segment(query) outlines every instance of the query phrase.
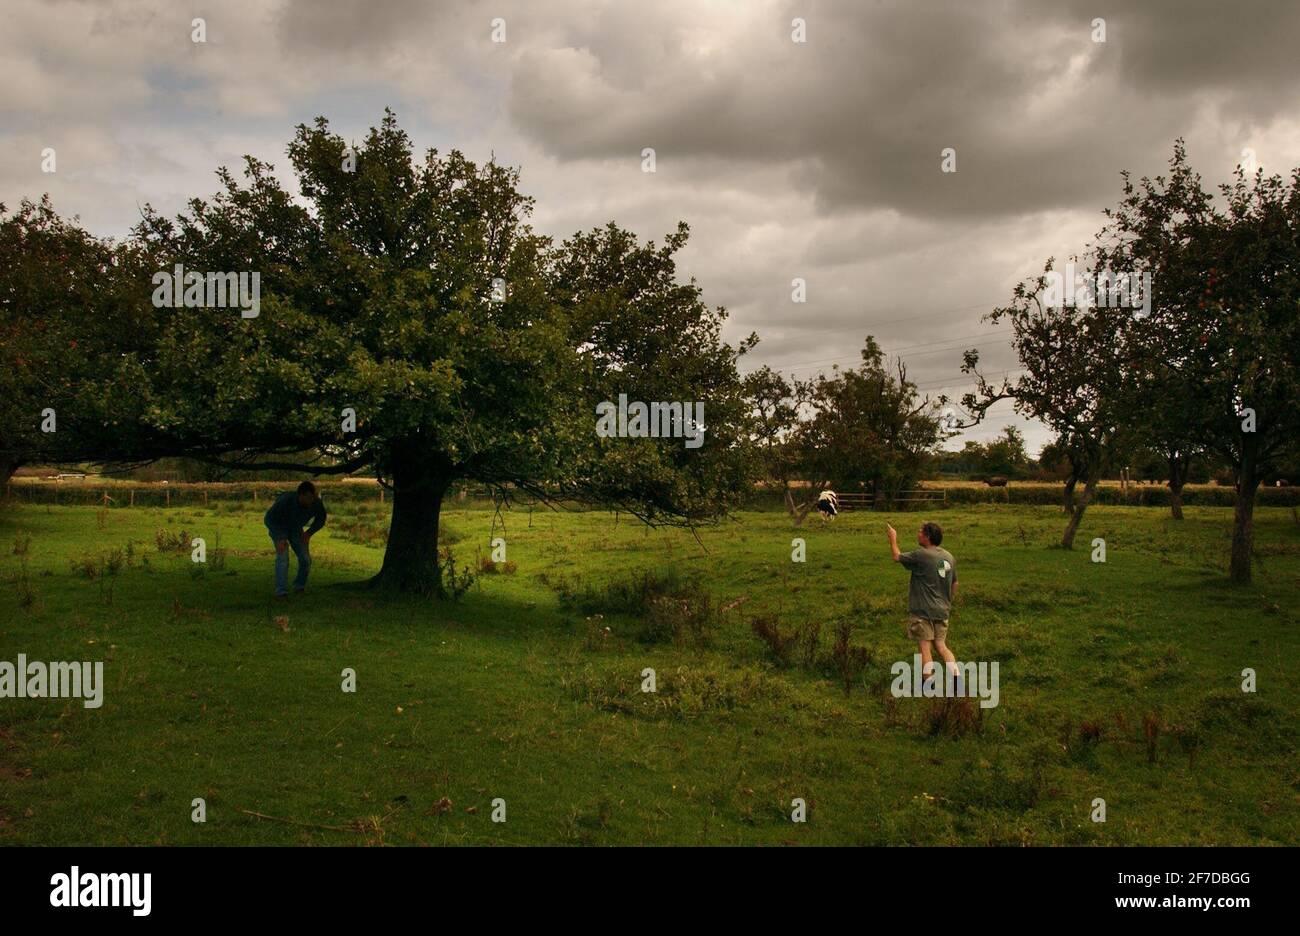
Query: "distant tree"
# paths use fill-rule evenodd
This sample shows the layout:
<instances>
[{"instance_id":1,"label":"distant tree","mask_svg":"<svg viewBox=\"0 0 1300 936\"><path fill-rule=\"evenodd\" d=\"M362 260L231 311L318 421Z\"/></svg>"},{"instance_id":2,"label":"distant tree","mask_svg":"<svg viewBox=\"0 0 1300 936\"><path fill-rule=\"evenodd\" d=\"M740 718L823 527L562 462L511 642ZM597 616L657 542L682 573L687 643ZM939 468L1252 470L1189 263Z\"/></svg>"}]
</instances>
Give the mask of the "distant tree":
<instances>
[{"instance_id":1,"label":"distant tree","mask_svg":"<svg viewBox=\"0 0 1300 936\"><path fill-rule=\"evenodd\" d=\"M965 448L956 451L941 449L934 453L933 464L935 473L943 476L966 477L974 469L970 466L973 464Z\"/></svg>"},{"instance_id":2,"label":"distant tree","mask_svg":"<svg viewBox=\"0 0 1300 936\"><path fill-rule=\"evenodd\" d=\"M872 336L868 336L861 354L862 362L856 369L840 370L813 379L809 399L810 417L801 423L795 438L801 458L800 468L817 490L831 484L845 490L868 484L874 492L877 508L890 507L900 491L915 484L931 452L943 438L937 402L920 397L901 360L892 372L886 365L884 354Z\"/></svg>"},{"instance_id":3,"label":"distant tree","mask_svg":"<svg viewBox=\"0 0 1300 936\"><path fill-rule=\"evenodd\" d=\"M744 377L744 394L751 408L750 417L751 423L750 438L754 446L759 475L765 482L779 486L788 513L797 520L801 506L795 504L791 482L796 480L799 456L793 437L798 426L801 403L808 397L809 385L796 379L789 379L766 365ZM808 505L802 505L805 513Z\"/></svg>"},{"instance_id":4,"label":"distant tree","mask_svg":"<svg viewBox=\"0 0 1300 936\"><path fill-rule=\"evenodd\" d=\"M10 215L0 203L0 484L22 465L88 461L137 416L125 403L129 386L113 381L117 358L138 348L146 337L132 303L130 290L141 274L134 252L89 234L75 222L58 216L47 196L37 203L26 200Z\"/></svg>"},{"instance_id":5,"label":"distant tree","mask_svg":"<svg viewBox=\"0 0 1300 936\"><path fill-rule=\"evenodd\" d=\"M1138 444L1129 453L1127 463L1130 469L1130 477L1136 481L1149 482L1155 482L1167 479L1169 471L1168 463L1164 456L1149 444ZM1189 462L1188 473L1190 473L1191 462Z\"/></svg>"},{"instance_id":6,"label":"distant tree","mask_svg":"<svg viewBox=\"0 0 1300 936\"><path fill-rule=\"evenodd\" d=\"M1125 465L1136 469L1139 476L1151 479L1165 478L1170 494L1170 508L1173 519L1183 520L1182 492L1189 479L1193 464L1204 450L1189 433L1187 415L1179 411L1193 404L1191 395L1186 393L1170 395L1169 384L1161 382L1161 373L1170 382L1175 380L1167 365L1154 363L1146 367L1135 367L1129 372L1133 375L1124 390L1131 398L1125 408L1134 415L1134 420L1120 434L1124 451L1121 461Z\"/></svg>"},{"instance_id":7,"label":"distant tree","mask_svg":"<svg viewBox=\"0 0 1300 936\"><path fill-rule=\"evenodd\" d=\"M1011 479L1024 477L1029 467L1031 461L1026 450L1024 436L1015 425L1008 425L1003 428L1002 435L979 446L979 471L986 476L999 476Z\"/></svg>"},{"instance_id":8,"label":"distant tree","mask_svg":"<svg viewBox=\"0 0 1300 936\"><path fill-rule=\"evenodd\" d=\"M1078 457L1069 445L1068 440L1058 437L1045 444L1041 449L1038 460L1041 474L1046 474L1065 482L1066 486L1063 495L1063 512L1070 513L1073 508L1073 490L1081 471Z\"/></svg>"}]
</instances>

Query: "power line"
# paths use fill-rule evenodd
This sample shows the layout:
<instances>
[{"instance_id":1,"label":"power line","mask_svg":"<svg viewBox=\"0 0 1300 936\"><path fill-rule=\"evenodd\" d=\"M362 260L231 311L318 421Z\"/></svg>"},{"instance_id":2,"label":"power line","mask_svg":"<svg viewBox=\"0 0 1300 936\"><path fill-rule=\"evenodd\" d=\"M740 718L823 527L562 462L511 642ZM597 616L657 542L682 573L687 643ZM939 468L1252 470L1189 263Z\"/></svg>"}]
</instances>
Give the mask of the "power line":
<instances>
[{"instance_id":1,"label":"power line","mask_svg":"<svg viewBox=\"0 0 1300 936\"><path fill-rule=\"evenodd\" d=\"M800 327L796 324L787 327L791 330L796 330L801 334L823 334L829 332L840 332L860 328L862 324L873 327L936 317L942 315L948 315L972 309L995 306L998 300L991 300L970 305L944 310L937 310L932 312L912 314L898 318L877 322L870 322L837 326L831 326L821 329L808 330ZM779 325L767 327L783 328ZM884 311L881 309L875 311Z\"/></svg>"},{"instance_id":2,"label":"power line","mask_svg":"<svg viewBox=\"0 0 1300 936\"><path fill-rule=\"evenodd\" d=\"M940 353L947 350L959 350L964 346L960 344L973 338L989 338L993 333L986 332L981 334L943 338L935 341L889 349L881 349L883 354L900 354L904 352L933 347L942 344L946 345L951 342L958 342L950 346L921 353ZM779 365L780 369L792 370L798 368L823 364L840 362L854 359L857 355L850 355L811 361L783 364ZM1003 338L993 342L983 342L976 345L1009 343L1011 338ZM920 352L912 356L921 356Z\"/></svg>"},{"instance_id":3,"label":"power line","mask_svg":"<svg viewBox=\"0 0 1300 936\"><path fill-rule=\"evenodd\" d=\"M915 385L918 390L928 390L951 389L978 385L978 379L972 379L958 383L935 383L936 380L948 380L951 378L936 378L929 381L921 382ZM1002 377L1008 379L1023 373L1023 369L1005 372Z\"/></svg>"}]
</instances>

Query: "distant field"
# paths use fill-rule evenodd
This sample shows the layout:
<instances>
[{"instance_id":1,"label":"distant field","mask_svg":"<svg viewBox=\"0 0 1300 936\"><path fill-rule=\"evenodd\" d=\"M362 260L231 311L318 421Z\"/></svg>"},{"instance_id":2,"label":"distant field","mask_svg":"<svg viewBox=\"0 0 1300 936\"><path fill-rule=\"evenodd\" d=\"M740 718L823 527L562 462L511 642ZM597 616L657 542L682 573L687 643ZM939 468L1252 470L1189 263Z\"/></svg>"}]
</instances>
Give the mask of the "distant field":
<instances>
[{"instance_id":1,"label":"distant field","mask_svg":"<svg viewBox=\"0 0 1300 936\"><path fill-rule=\"evenodd\" d=\"M277 494L295 485L293 481L252 481L197 483L146 482L91 476L81 481L26 477L15 478L6 488L6 501L32 505L96 505L106 508L221 509L238 504L241 509L264 509ZM909 493L896 507L922 511L983 504L995 504L1028 507L1060 505L1064 485L1052 482L1013 481L1007 487L992 487L973 481L921 481L928 494ZM386 509L388 493L372 478L348 478L316 482L326 499L337 507L367 505ZM1132 484L1126 493L1114 482L1102 482L1094 496L1094 506L1144 507L1168 511L1170 491L1162 484ZM1232 508L1236 495L1231 487L1210 484L1185 486L1182 496L1185 506ZM1286 508L1300 524L1300 487L1260 488L1256 499L1259 506ZM783 494L759 486L741 505L746 511L786 513ZM453 489L452 502L461 507L487 507L492 503L488 490L475 485ZM929 499L942 490L942 500L936 504ZM462 489L468 497L459 499Z\"/></svg>"},{"instance_id":2,"label":"distant field","mask_svg":"<svg viewBox=\"0 0 1300 936\"><path fill-rule=\"evenodd\" d=\"M922 485L927 488L984 488L989 486L982 481L947 479L925 480ZM1034 488L1050 488L1059 492L1063 490L1063 481L1010 480L1008 486ZM1144 482L1130 481L1129 486L1130 492L1140 489L1165 488L1164 482ZM1218 489L1223 490L1225 486L1210 483L1185 485L1184 491L1193 492ZM1122 486L1120 480L1104 480L1098 482L1098 488L1121 490Z\"/></svg>"},{"instance_id":3,"label":"distant field","mask_svg":"<svg viewBox=\"0 0 1300 936\"><path fill-rule=\"evenodd\" d=\"M103 708L86 711L79 700L0 699L0 844L634 844L1300 844L1300 773L1295 730L1300 691L1300 529L1289 507L1257 509L1257 585L1243 590L1225 582L1230 510L1192 506L1181 524L1159 510L1105 506L1088 512L1073 553L1052 548L1064 523L1058 507L988 504L949 507L940 516L963 583L949 641L960 658L1001 662L1000 703L977 724L939 716L939 701L892 698L889 666L914 652L904 635L906 574L888 560L882 524L892 520L908 542L919 517L860 512L795 528L778 512L748 512L699 534L652 530L606 513L506 512L455 504L443 516L457 559L474 564L503 535L516 572L483 575L459 604L386 603L351 585L379 568L387 504L338 498L313 550L317 561L308 595L272 602L270 546L260 520L267 500L128 509L20 503L0 508L0 660L104 660L107 686ZM750 628L760 615L785 632L820 624L818 644L797 643L784 666ZM840 622L869 660L844 689L833 646ZM196 568L186 552L160 552L158 530L205 537L209 564ZM807 563L790 562L792 536L806 539ZM193 797L207 799L207 823L190 821ZM790 822L792 799L808 802L808 822ZM1093 537L1106 539L1107 562L1089 561ZM358 692L339 691L344 667L356 669ZM1257 671L1258 693L1241 692L1242 669ZM656 670L658 692L640 692L643 668ZM1090 821L1094 798L1106 800L1107 822ZM506 800L507 822L491 821L495 798ZM642 600L662 588L672 600Z\"/></svg>"}]
</instances>

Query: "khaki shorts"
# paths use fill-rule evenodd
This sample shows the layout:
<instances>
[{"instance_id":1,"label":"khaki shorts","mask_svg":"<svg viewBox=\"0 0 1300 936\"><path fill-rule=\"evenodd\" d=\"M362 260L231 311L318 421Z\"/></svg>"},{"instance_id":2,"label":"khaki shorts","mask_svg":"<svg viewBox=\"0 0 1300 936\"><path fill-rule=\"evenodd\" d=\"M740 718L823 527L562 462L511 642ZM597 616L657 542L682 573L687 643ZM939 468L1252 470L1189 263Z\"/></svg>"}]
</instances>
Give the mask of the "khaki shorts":
<instances>
[{"instance_id":1,"label":"khaki shorts","mask_svg":"<svg viewBox=\"0 0 1300 936\"><path fill-rule=\"evenodd\" d=\"M948 620L930 620L914 615L909 618L907 632L908 636L915 640L922 641L945 640L948 632Z\"/></svg>"}]
</instances>

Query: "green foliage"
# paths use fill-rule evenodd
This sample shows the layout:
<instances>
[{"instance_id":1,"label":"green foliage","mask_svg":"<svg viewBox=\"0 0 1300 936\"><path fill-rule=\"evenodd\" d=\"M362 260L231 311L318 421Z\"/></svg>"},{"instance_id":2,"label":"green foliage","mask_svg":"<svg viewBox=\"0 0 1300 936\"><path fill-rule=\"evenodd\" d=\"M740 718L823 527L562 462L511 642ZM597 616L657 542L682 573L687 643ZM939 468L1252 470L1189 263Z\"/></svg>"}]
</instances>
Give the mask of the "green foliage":
<instances>
[{"instance_id":1,"label":"green foliage","mask_svg":"<svg viewBox=\"0 0 1300 936\"><path fill-rule=\"evenodd\" d=\"M59 217L47 195L37 204L24 199L11 215L0 202L0 484L21 464L76 462L109 445L131 425L130 386L116 380L117 363L137 350L147 331L140 328L141 312L130 303L131 292L145 279L137 251L90 235L75 222ZM53 431L42 431L48 411L53 411Z\"/></svg>"},{"instance_id":2,"label":"green foliage","mask_svg":"<svg viewBox=\"0 0 1300 936\"><path fill-rule=\"evenodd\" d=\"M640 624L639 639L647 644L668 643L702 649L709 645L713 631L719 623L720 613L708 591L698 581L683 579L674 568L670 568L664 572L642 571L597 586L585 581L574 581L568 578L544 576L541 580L556 593L562 605L582 611L591 620L603 621L608 614L634 618Z\"/></svg>"},{"instance_id":3,"label":"green foliage","mask_svg":"<svg viewBox=\"0 0 1300 936\"><path fill-rule=\"evenodd\" d=\"M814 619L787 629L783 628L775 614L763 613L750 617L750 629L767 647L775 664L781 668L787 668L797 661L810 670L817 665L821 623Z\"/></svg>"},{"instance_id":4,"label":"green foliage","mask_svg":"<svg viewBox=\"0 0 1300 936\"><path fill-rule=\"evenodd\" d=\"M1025 448L1024 438L1018 428L1013 425L1004 426L1002 436L980 446L978 458L978 472L985 477L1002 477L1010 479L1024 477L1028 470L1030 461Z\"/></svg>"},{"instance_id":5,"label":"green foliage","mask_svg":"<svg viewBox=\"0 0 1300 936\"><path fill-rule=\"evenodd\" d=\"M651 595L647 597L642 640L647 643L671 642L681 646L690 646L700 649L708 648L718 619L718 612L708 591L697 582L691 582L669 592Z\"/></svg>"},{"instance_id":6,"label":"green foliage","mask_svg":"<svg viewBox=\"0 0 1300 936\"><path fill-rule=\"evenodd\" d=\"M26 612L40 610L40 594L32 580L27 556L24 554L15 568L5 574L5 580L12 586L17 607Z\"/></svg>"},{"instance_id":7,"label":"green foliage","mask_svg":"<svg viewBox=\"0 0 1300 936\"><path fill-rule=\"evenodd\" d=\"M449 548L440 550L440 584L444 596L457 602L473 586L476 576L472 568L468 566L457 567L453 551Z\"/></svg>"},{"instance_id":8,"label":"green foliage","mask_svg":"<svg viewBox=\"0 0 1300 936\"><path fill-rule=\"evenodd\" d=\"M1267 177L1261 170L1249 178L1239 165L1231 182L1220 187L1221 202L1203 188L1180 139L1169 162L1169 174L1134 182L1126 175L1123 201L1112 213L1100 256L1104 261L1152 271L1157 295L1150 318L1132 322L1125 332L1134 349L1131 392L1146 399L1146 420L1160 445L1176 442L1186 451L1209 450L1234 466L1251 488L1280 461L1295 456L1300 419L1295 402L1300 395L1300 320L1295 313L1300 296L1296 257L1300 252L1300 174ZM1258 414L1254 431L1244 431L1241 412L1247 406Z\"/></svg>"},{"instance_id":9,"label":"green foliage","mask_svg":"<svg viewBox=\"0 0 1300 936\"><path fill-rule=\"evenodd\" d=\"M1056 506L1059 510L1062 498L1061 485L1019 484L1013 482L1005 488L946 486L946 502L952 505L977 504L1006 504ZM1099 486L1094 493L1092 503L1098 505L1168 508L1170 501L1170 490L1162 484L1131 484L1127 496L1117 485ZM1202 486L1183 488L1182 497L1184 505L1208 507L1231 507L1236 499L1232 488ZM1260 505L1281 506L1300 505L1300 488L1262 488L1258 494Z\"/></svg>"},{"instance_id":10,"label":"green foliage","mask_svg":"<svg viewBox=\"0 0 1300 936\"><path fill-rule=\"evenodd\" d=\"M872 660L871 649L852 645L853 626L851 621L842 619L835 623L835 639L831 653L831 658L839 675L845 697L850 695L855 681Z\"/></svg>"},{"instance_id":11,"label":"green foliage","mask_svg":"<svg viewBox=\"0 0 1300 936\"><path fill-rule=\"evenodd\" d=\"M938 404L919 399L916 385L910 381L900 360L895 374L887 367L884 353L872 337L867 338L859 367L816 377L805 391L812 416L798 425L792 439L799 457L798 467L804 478L812 480L817 491L827 482L840 492L856 490L861 483L873 484L879 506L889 506L900 491L914 488L930 453L942 437Z\"/></svg>"},{"instance_id":12,"label":"green foliage","mask_svg":"<svg viewBox=\"0 0 1300 936\"><path fill-rule=\"evenodd\" d=\"M192 542L192 537L184 529L174 533L162 528L155 531L154 540L158 553L184 553L190 550Z\"/></svg>"}]
</instances>

